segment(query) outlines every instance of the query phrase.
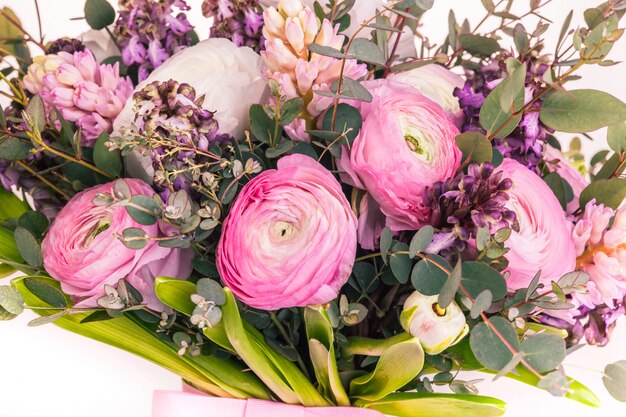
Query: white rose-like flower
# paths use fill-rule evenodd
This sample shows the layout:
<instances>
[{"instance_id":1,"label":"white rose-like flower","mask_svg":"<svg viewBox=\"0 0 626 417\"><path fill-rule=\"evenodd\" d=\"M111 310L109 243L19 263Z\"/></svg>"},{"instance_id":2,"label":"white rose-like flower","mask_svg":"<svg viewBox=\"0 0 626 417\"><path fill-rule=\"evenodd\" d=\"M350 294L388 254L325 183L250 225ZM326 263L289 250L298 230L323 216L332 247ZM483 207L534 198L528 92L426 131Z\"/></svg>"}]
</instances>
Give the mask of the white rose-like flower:
<instances>
[{"instance_id":1,"label":"white rose-like flower","mask_svg":"<svg viewBox=\"0 0 626 417\"><path fill-rule=\"evenodd\" d=\"M80 39L84 46L92 52L98 62L101 62L107 58L120 55L120 51L111 37L105 30L97 30L91 29L80 35Z\"/></svg>"},{"instance_id":2,"label":"white rose-like flower","mask_svg":"<svg viewBox=\"0 0 626 417\"><path fill-rule=\"evenodd\" d=\"M452 72L443 66L435 64L430 64L407 71L391 74L388 78L393 80L402 82L410 85L417 89L424 95L440 106L454 123L459 128L463 121L463 114L459 104L458 98L453 95L454 88L463 88L464 82L462 77Z\"/></svg>"},{"instance_id":3,"label":"white rose-like flower","mask_svg":"<svg viewBox=\"0 0 626 417\"><path fill-rule=\"evenodd\" d=\"M219 131L240 139L244 130L249 124L249 108L253 104L262 102L266 91L266 82L262 75L262 62L260 56L249 47L238 47L228 39L213 38L184 49L171 57L151 73L149 77L137 86L135 92L140 90L146 85L155 81L167 81L171 79L191 85L196 91L198 97L204 96L203 108L216 112L214 117L219 122ZM119 133L122 128L130 126L134 120L133 102L132 95L114 123L114 133Z\"/></svg>"}]
</instances>

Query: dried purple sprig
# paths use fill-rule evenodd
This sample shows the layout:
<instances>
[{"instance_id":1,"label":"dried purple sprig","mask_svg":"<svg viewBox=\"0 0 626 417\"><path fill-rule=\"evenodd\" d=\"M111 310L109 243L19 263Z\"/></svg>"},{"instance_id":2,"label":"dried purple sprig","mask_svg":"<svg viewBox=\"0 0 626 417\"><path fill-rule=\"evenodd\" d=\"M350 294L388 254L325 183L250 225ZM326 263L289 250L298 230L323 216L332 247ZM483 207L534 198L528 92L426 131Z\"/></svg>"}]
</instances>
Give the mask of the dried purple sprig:
<instances>
[{"instance_id":1,"label":"dried purple sprig","mask_svg":"<svg viewBox=\"0 0 626 417\"><path fill-rule=\"evenodd\" d=\"M441 231L435 238L434 243L438 251L445 250L462 250L466 247L466 243L470 238L475 237L478 228L486 227L494 232L503 228L510 228L518 232L519 226L515 213L509 209L505 205L509 198L508 191L512 186L512 181L508 178L504 178L501 171L495 172L494 166L489 163L478 164L474 163L468 167L468 174L461 173L454 177L442 182L438 182L424 191L424 204L430 207L431 211L430 224Z\"/></svg>"},{"instance_id":2,"label":"dried purple sprig","mask_svg":"<svg viewBox=\"0 0 626 417\"><path fill-rule=\"evenodd\" d=\"M139 82L146 79L152 70L156 68L172 55L191 44L192 38L190 32L194 29L183 12L174 15L176 8L182 12L190 9L184 0L119 0L120 7L119 16L115 26L115 34L121 47L122 59L125 65L132 70L136 68Z\"/></svg>"},{"instance_id":3,"label":"dried purple sprig","mask_svg":"<svg viewBox=\"0 0 626 417\"><path fill-rule=\"evenodd\" d=\"M263 23L263 10L256 0L204 0L202 4L202 13L206 18L213 17L213 24L211 28L211 37L225 38L229 39L238 46L247 46L258 52L263 49L264 43L262 33Z\"/></svg>"},{"instance_id":4,"label":"dried purple sprig","mask_svg":"<svg viewBox=\"0 0 626 417\"><path fill-rule=\"evenodd\" d=\"M51 42L47 46L46 55L53 54L57 54L60 52L66 52L72 54L76 52L81 52L85 50L85 46L83 44L79 39L69 38L60 38L56 40Z\"/></svg>"}]
</instances>

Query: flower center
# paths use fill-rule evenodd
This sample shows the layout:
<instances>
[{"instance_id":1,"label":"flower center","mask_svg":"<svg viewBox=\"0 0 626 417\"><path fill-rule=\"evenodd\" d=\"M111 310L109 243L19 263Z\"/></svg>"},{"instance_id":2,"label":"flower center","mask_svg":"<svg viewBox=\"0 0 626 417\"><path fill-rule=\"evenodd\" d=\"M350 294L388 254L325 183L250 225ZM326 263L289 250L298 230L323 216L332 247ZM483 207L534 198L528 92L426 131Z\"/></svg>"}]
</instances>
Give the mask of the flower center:
<instances>
[{"instance_id":1,"label":"flower center","mask_svg":"<svg viewBox=\"0 0 626 417\"><path fill-rule=\"evenodd\" d=\"M439 317L444 317L446 314L446 309L441 308L441 306L437 303L433 303L432 305L432 309L435 314Z\"/></svg>"},{"instance_id":2,"label":"flower center","mask_svg":"<svg viewBox=\"0 0 626 417\"><path fill-rule=\"evenodd\" d=\"M290 240L296 230L295 226L291 223L284 221L279 221L271 225L270 231L270 235L273 241L282 242Z\"/></svg>"},{"instance_id":3,"label":"flower center","mask_svg":"<svg viewBox=\"0 0 626 417\"><path fill-rule=\"evenodd\" d=\"M623 243L614 248L607 248L604 244L597 245L593 247L588 248L582 255L577 258L577 268L583 268L593 263L595 253L604 252L607 256L612 257L617 256L617 252L621 250L626 250L626 243Z\"/></svg>"},{"instance_id":4,"label":"flower center","mask_svg":"<svg viewBox=\"0 0 626 417\"><path fill-rule=\"evenodd\" d=\"M89 247L90 245L97 236L108 229L110 226L110 219L101 219L96 225L87 235L83 244L85 248Z\"/></svg>"},{"instance_id":5,"label":"flower center","mask_svg":"<svg viewBox=\"0 0 626 417\"><path fill-rule=\"evenodd\" d=\"M406 143L409 149L413 152L417 154L422 155L426 154L426 150L421 146L419 140L407 133L404 137Z\"/></svg>"}]
</instances>

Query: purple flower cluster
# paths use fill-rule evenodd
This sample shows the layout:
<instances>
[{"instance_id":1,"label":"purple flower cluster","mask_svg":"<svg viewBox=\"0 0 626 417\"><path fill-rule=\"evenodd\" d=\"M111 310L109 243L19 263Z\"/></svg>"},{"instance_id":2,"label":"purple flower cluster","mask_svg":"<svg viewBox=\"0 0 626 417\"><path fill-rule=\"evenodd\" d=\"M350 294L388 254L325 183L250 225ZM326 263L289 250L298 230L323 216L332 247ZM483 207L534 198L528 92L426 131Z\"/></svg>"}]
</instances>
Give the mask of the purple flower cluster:
<instances>
[{"instance_id":1,"label":"purple flower cluster","mask_svg":"<svg viewBox=\"0 0 626 417\"><path fill-rule=\"evenodd\" d=\"M85 50L85 46L83 44L79 39L69 38L60 38L56 40L51 42L47 45L46 54L48 55L53 54L57 54L60 52L66 52L72 54L76 52L81 52Z\"/></svg>"},{"instance_id":2,"label":"purple flower cluster","mask_svg":"<svg viewBox=\"0 0 626 417\"><path fill-rule=\"evenodd\" d=\"M539 111L542 100L538 98L522 117L521 121L514 131L505 138L492 139L494 147L506 157L514 159L534 171L542 159L543 147L553 130L544 125L539 119ZM479 113L486 97L507 75L505 62L509 55L503 55L468 76L463 88L455 88L454 95L458 98L465 117L465 122L460 131L478 131L485 133L479 122ZM549 66L540 62L536 58L531 56L524 61L527 67L527 71L525 87L525 103L529 103L542 90L543 76Z\"/></svg>"},{"instance_id":3,"label":"purple flower cluster","mask_svg":"<svg viewBox=\"0 0 626 417\"><path fill-rule=\"evenodd\" d=\"M201 175L202 168L207 168L215 159L211 160L209 148L212 144L225 142L231 139L229 135L218 133L218 123L214 117L214 113L201 107L202 98L198 99L194 88L187 84L172 80L165 82L154 81L133 95L136 115L134 123L138 134L148 138L148 144L155 173L154 182L164 199L173 191L180 190L193 191L193 184Z\"/></svg>"},{"instance_id":4,"label":"purple flower cluster","mask_svg":"<svg viewBox=\"0 0 626 417\"><path fill-rule=\"evenodd\" d=\"M191 44L192 38L190 33L193 29L185 14L181 12L174 16L174 6L183 12L190 9L184 0L120 0L120 7L119 16L115 26L115 34L120 44L123 62L132 70L136 68L139 82L146 79L152 70L160 65L173 54Z\"/></svg>"},{"instance_id":5,"label":"purple flower cluster","mask_svg":"<svg viewBox=\"0 0 626 417\"><path fill-rule=\"evenodd\" d=\"M510 228L519 232L519 226L515 213L504 206L510 197L507 192L512 186L512 181L508 178L502 178L503 174L501 171L494 173L494 166L488 162L481 165L474 163L469 166L467 175L461 173L453 178L442 182L437 182L431 187L427 187L424 192L424 204L431 208L430 224L443 232L437 234L430 249L443 250L463 250L466 246L466 241L475 236L478 227L487 227L493 232L503 228Z\"/></svg>"},{"instance_id":6,"label":"purple flower cluster","mask_svg":"<svg viewBox=\"0 0 626 417\"><path fill-rule=\"evenodd\" d=\"M211 28L211 37L225 38L229 39L238 46L247 46L258 52L263 49L264 42L262 34L263 22L263 10L256 0L204 0L202 7L202 12L205 17L214 17L213 24Z\"/></svg>"},{"instance_id":7,"label":"purple flower cluster","mask_svg":"<svg viewBox=\"0 0 626 417\"><path fill-rule=\"evenodd\" d=\"M613 331L619 318L626 314L626 298L615 302L615 308L611 308L605 305L598 306L592 309L582 305L574 317L575 322L572 324L564 320L546 315L541 316L541 321L545 324L558 328L567 330L569 335L568 340L568 345L577 345L584 338L588 344L598 346L606 346L610 340Z\"/></svg>"}]
</instances>

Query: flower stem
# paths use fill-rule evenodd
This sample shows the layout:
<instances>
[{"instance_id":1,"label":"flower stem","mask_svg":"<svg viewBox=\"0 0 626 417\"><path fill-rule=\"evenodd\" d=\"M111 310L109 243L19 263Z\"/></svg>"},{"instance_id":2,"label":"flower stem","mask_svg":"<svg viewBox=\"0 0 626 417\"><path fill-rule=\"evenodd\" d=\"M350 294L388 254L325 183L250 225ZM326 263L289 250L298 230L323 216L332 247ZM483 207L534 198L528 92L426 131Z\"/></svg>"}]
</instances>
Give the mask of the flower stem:
<instances>
[{"instance_id":1,"label":"flower stem","mask_svg":"<svg viewBox=\"0 0 626 417\"><path fill-rule=\"evenodd\" d=\"M269 316L272 321L276 326L279 332L285 341L297 354L297 358L296 362L307 378L310 378L308 371L299 353L281 321L277 317L275 312L269 312Z\"/></svg>"}]
</instances>

